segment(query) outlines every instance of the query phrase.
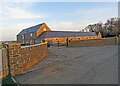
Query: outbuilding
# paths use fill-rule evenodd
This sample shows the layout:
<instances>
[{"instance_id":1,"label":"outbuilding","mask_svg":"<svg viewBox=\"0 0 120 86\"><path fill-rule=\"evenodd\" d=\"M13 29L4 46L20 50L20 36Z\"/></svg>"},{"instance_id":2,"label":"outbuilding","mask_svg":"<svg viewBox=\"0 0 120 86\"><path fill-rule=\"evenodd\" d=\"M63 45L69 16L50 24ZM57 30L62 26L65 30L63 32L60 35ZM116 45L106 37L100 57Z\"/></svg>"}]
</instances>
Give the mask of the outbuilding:
<instances>
[{"instance_id":1,"label":"outbuilding","mask_svg":"<svg viewBox=\"0 0 120 86\"><path fill-rule=\"evenodd\" d=\"M99 31L98 33L94 32L83 32L67 31L52 31L45 23L41 23L43 24L40 24L24 29L17 35L17 41L22 44L33 44L43 42L47 42L51 44L55 44L59 42L59 43L63 44L66 43L67 39L69 41L76 40L80 40L78 41L82 40L86 40L97 39L101 39L101 34Z\"/></svg>"}]
</instances>

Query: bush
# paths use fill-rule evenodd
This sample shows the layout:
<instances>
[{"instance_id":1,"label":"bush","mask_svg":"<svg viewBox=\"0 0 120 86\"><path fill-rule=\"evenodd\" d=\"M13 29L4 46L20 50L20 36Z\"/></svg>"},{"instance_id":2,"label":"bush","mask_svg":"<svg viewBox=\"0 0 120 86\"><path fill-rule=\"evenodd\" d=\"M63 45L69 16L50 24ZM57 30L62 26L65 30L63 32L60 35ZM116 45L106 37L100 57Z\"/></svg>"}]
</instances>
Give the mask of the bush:
<instances>
[{"instance_id":1,"label":"bush","mask_svg":"<svg viewBox=\"0 0 120 86\"><path fill-rule=\"evenodd\" d=\"M12 79L11 75L7 75L6 77L2 78L2 86L18 86L16 82Z\"/></svg>"},{"instance_id":2,"label":"bush","mask_svg":"<svg viewBox=\"0 0 120 86\"><path fill-rule=\"evenodd\" d=\"M60 46L67 46L67 44L65 42L64 44L60 44Z\"/></svg>"}]
</instances>

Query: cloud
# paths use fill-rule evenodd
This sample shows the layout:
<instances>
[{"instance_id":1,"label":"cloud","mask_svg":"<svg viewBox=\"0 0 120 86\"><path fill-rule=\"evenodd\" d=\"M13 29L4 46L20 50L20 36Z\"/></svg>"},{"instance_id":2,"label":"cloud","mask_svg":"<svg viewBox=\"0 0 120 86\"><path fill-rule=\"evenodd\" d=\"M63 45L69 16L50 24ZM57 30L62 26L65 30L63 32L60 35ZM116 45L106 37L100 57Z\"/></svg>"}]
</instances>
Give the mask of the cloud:
<instances>
[{"instance_id":1,"label":"cloud","mask_svg":"<svg viewBox=\"0 0 120 86\"><path fill-rule=\"evenodd\" d=\"M117 15L117 8L115 7L105 8L107 7L96 8L92 8L88 9L84 8L83 9L77 8L74 10L70 11L70 13L68 13L68 16L63 16L63 14L57 15L53 17L53 15L49 15L53 13L54 15L53 11L52 13L40 14L41 15L35 14L40 12L33 13L32 10L33 9L27 10L23 8L25 7L19 7L22 5L17 5L20 3L14 4L15 3L9 4L8 2L6 6L6 4L3 4L3 7L0 7L0 19L1 17L4 21L5 20L4 24L2 28L2 32L3 40L11 40L16 39L16 35L23 29L37 24L40 21L46 21L45 23L49 25L52 30L70 31L79 31L85 27L89 24L96 23L100 21L105 21L109 18ZM49 18L44 19L42 19L46 17L46 16ZM29 3L29 5L31 4L33 3ZM1 29L0 31L1 33ZM29 20L30 19L32 20ZM6 25L7 24L9 25Z\"/></svg>"},{"instance_id":2,"label":"cloud","mask_svg":"<svg viewBox=\"0 0 120 86\"><path fill-rule=\"evenodd\" d=\"M117 17L117 11L118 13L117 4L116 7L104 7L98 8L84 9L78 9L71 13L73 14L70 15L77 16L82 16L82 20L84 17L84 19L97 20L97 19L100 20L104 17L105 17L107 18L106 19L112 17ZM105 18L103 19L104 21Z\"/></svg>"},{"instance_id":3,"label":"cloud","mask_svg":"<svg viewBox=\"0 0 120 86\"><path fill-rule=\"evenodd\" d=\"M67 21L63 21L59 22L57 25L56 23L56 27L69 27L67 28L72 27L73 27L74 23L73 25L73 22Z\"/></svg>"},{"instance_id":4,"label":"cloud","mask_svg":"<svg viewBox=\"0 0 120 86\"><path fill-rule=\"evenodd\" d=\"M97 14L101 14L107 12L111 10L111 8L94 8L90 9L79 9L74 12L75 15L88 15Z\"/></svg>"},{"instance_id":5,"label":"cloud","mask_svg":"<svg viewBox=\"0 0 120 86\"><path fill-rule=\"evenodd\" d=\"M0 40L4 40L4 41L7 40L8 42L9 40L16 40L16 36L19 32L22 31L23 29L36 25L37 23L34 22L20 23L19 24L16 24L14 25L14 24L5 24L5 25L2 25L2 27L1 27L2 29L0 29L0 33L2 33L2 34L0 34L0 37L1 37ZM2 36L1 36L2 35Z\"/></svg>"},{"instance_id":6,"label":"cloud","mask_svg":"<svg viewBox=\"0 0 120 86\"><path fill-rule=\"evenodd\" d=\"M36 14L29 11L21 7L17 6L19 4L11 3L1 3L0 10L0 19L6 19L4 20L15 19L31 19L42 18L42 14Z\"/></svg>"},{"instance_id":7,"label":"cloud","mask_svg":"<svg viewBox=\"0 0 120 86\"><path fill-rule=\"evenodd\" d=\"M0 2L40 2L40 0L1 0Z\"/></svg>"},{"instance_id":8,"label":"cloud","mask_svg":"<svg viewBox=\"0 0 120 86\"><path fill-rule=\"evenodd\" d=\"M82 29L86 27L87 25L97 23L101 21L101 22L105 23L107 19L114 17L117 17L117 9L118 11L117 7L118 6L114 7L104 7L98 8L84 9L86 8L82 9L79 9L79 8L75 10L70 14L71 13L67 14L70 15L74 18L78 18L76 20L76 24L80 24L80 28Z\"/></svg>"},{"instance_id":9,"label":"cloud","mask_svg":"<svg viewBox=\"0 0 120 86\"><path fill-rule=\"evenodd\" d=\"M43 17L43 15L44 14L44 15L44 17L46 17L46 13L45 15L44 13L42 14L38 14L30 12L32 11L27 10L23 7L19 7L22 5L18 5L18 3L10 3L5 4L1 4L3 5L0 7L0 25L1 23L0 28L0 40L16 40L16 35L23 29L28 27L33 26L41 22L38 21L38 19L42 19ZM37 21L34 21L35 20Z\"/></svg>"},{"instance_id":10,"label":"cloud","mask_svg":"<svg viewBox=\"0 0 120 86\"><path fill-rule=\"evenodd\" d=\"M4 0L4 2L12 2L10 1L15 2L119 2L119 0Z\"/></svg>"},{"instance_id":11,"label":"cloud","mask_svg":"<svg viewBox=\"0 0 120 86\"><path fill-rule=\"evenodd\" d=\"M56 22L49 22L49 24L52 30L65 31L79 31L80 29L80 24L74 22L68 21L60 21ZM53 23L54 23L54 24L53 25Z\"/></svg>"},{"instance_id":12,"label":"cloud","mask_svg":"<svg viewBox=\"0 0 120 86\"><path fill-rule=\"evenodd\" d=\"M99 20L80 20L82 21L77 22L79 21L64 21L52 22L48 22L49 25L47 26L50 26L51 30L60 31L80 31L86 27L86 26L90 24L94 24L99 22ZM105 19L105 21L106 21L106 20Z\"/></svg>"},{"instance_id":13,"label":"cloud","mask_svg":"<svg viewBox=\"0 0 120 86\"><path fill-rule=\"evenodd\" d=\"M1 10L0 13L2 13L2 15L0 17L3 19L27 19L40 18L43 16L41 15L37 15L30 12L24 9L18 8L19 7L14 7L4 6L4 7L0 9Z\"/></svg>"}]
</instances>

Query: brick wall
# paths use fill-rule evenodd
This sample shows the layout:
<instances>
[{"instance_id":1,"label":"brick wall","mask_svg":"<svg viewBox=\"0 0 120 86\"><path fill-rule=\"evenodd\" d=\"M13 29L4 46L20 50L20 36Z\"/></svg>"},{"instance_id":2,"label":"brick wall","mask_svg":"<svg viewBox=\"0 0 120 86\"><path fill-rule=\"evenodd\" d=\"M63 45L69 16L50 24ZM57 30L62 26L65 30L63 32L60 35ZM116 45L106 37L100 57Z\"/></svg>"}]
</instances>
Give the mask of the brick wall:
<instances>
[{"instance_id":1,"label":"brick wall","mask_svg":"<svg viewBox=\"0 0 120 86\"><path fill-rule=\"evenodd\" d=\"M9 44L9 53L10 61L11 71L12 75L20 74L24 72L24 71L28 69L32 66L37 63L44 58L45 58L46 54L47 56L47 50L48 52L47 48L47 44L45 43L41 44L39 44L28 46L21 47L20 44ZM6 76L8 72L7 63L6 50L4 50L3 53L3 76Z\"/></svg>"},{"instance_id":2,"label":"brick wall","mask_svg":"<svg viewBox=\"0 0 120 86\"><path fill-rule=\"evenodd\" d=\"M110 38L100 39L89 40L85 40L75 41L70 41L69 43L69 47L83 46L99 46L113 44L117 44L118 40L118 38L114 37Z\"/></svg>"}]
</instances>

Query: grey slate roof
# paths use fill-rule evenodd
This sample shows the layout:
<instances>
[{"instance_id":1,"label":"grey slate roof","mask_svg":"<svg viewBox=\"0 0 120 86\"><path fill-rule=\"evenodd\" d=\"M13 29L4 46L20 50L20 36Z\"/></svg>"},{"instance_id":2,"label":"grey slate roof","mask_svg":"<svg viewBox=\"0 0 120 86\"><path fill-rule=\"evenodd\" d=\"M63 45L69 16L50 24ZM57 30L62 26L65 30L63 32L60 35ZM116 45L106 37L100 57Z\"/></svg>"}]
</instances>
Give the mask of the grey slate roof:
<instances>
[{"instance_id":1,"label":"grey slate roof","mask_svg":"<svg viewBox=\"0 0 120 86\"><path fill-rule=\"evenodd\" d=\"M37 25L36 25L22 30L18 35L29 34L27 33L32 33L38 30L44 23L42 23Z\"/></svg>"},{"instance_id":2,"label":"grey slate roof","mask_svg":"<svg viewBox=\"0 0 120 86\"><path fill-rule=\"evenodd\" d=\"M47 38L56 37L68 37L81 36L96 36L98 35L94 32L78 32L64 31L46 31L48 32L44 32L37 37L41 39Z\"/></svg>"}]
</instances>

